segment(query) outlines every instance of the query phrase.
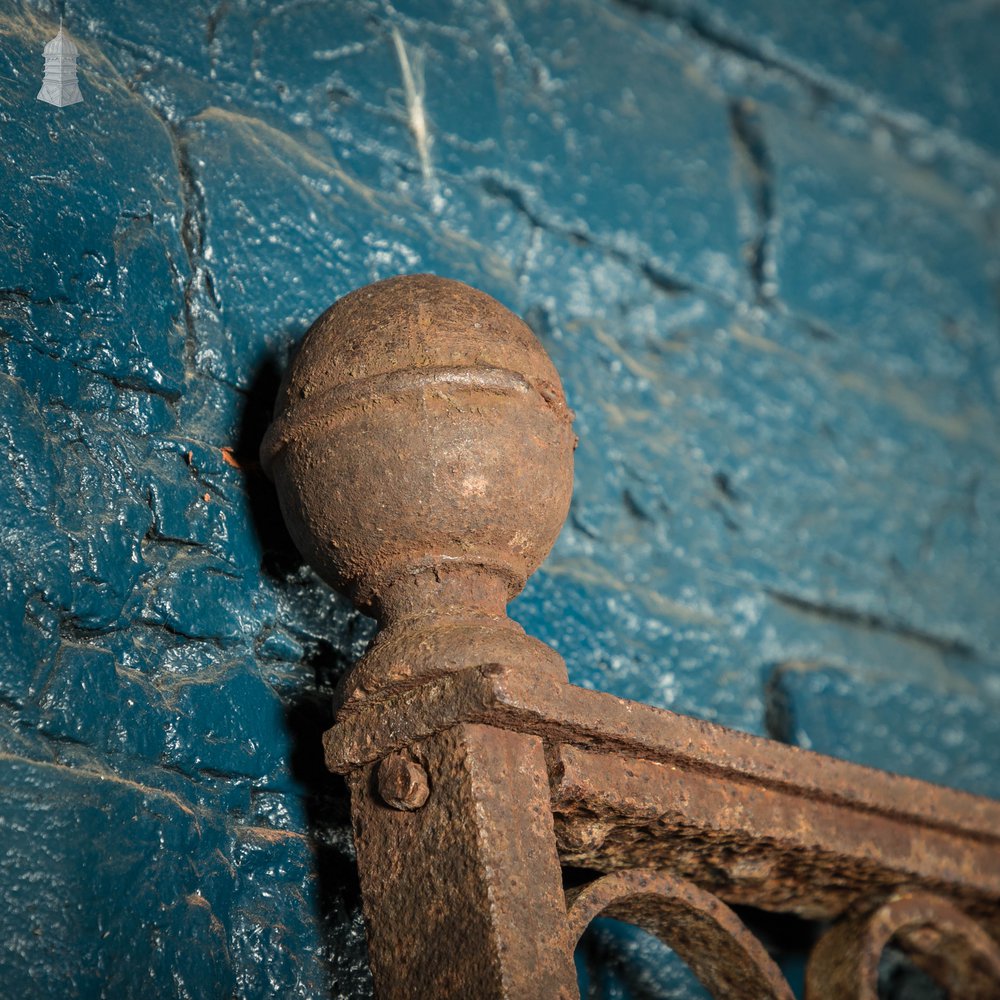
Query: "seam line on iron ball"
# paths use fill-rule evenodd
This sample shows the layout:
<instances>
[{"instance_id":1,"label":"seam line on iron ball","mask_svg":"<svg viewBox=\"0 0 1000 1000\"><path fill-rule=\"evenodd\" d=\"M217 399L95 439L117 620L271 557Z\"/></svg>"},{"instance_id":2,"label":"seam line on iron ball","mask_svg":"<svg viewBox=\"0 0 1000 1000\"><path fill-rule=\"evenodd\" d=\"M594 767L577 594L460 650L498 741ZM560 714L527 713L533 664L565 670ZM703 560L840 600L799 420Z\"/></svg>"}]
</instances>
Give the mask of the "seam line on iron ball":
<instances>
[{"instance_id":1,"label":"seam line on iron ball","mask_svg":"<svg viewBox=\"0 0 1000 1000\"><path fill-rule=\"evenodd\" d=\"M374 401L380 396L393 396L425 389L452 387L477 390L504 395L522 394L534 395L563 423L570 425L574 415L565 402L561 391L544 383L534 383L518 372L497 366L478 365L474 366L441 366L409 367L338 385L307 398L294 400L285 412L276 418L264 437L261 452L263 465L266 473L284 448L306 427L328 426L351 410Z\"/></svg>"}]
</instances>

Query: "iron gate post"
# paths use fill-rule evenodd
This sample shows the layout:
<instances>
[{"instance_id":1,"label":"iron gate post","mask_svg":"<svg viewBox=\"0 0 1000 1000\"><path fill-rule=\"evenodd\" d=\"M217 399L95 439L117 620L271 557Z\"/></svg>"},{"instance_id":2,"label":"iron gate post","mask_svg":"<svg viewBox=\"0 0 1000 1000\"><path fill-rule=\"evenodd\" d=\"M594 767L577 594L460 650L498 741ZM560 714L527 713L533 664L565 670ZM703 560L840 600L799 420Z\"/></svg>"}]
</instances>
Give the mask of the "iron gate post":
<instances>
[{"instance_id":1,"label":"iron gate post","mask_svg":"<svg viewBox=\"0 0 1000 1000\"><path fill-rule=\"evenodd\" d=\"M380 632L336 692L336 723L324 736L327 766L348 777L373 976L382 1000L569 998L576 995L572 945L591 918L602 911L641 924L674 947L716 996L748 1000L792 995L777 968L727 903L746 904L834 924L812 956L807 982L809 1000L871 1000L880 949L892 939L959 996L1000 996L1000 803L838 760L570 685L562 658L507 618L506 606L550 550L569 508L575 439L559 376L529 329L496 301L460 283L420 274L381 282L345 296L313 324L286 379L262 451L292 536L318 572L379 621ZM561 865L582 867L605 876L564 895Z\"/></svg>"}]
</instances>

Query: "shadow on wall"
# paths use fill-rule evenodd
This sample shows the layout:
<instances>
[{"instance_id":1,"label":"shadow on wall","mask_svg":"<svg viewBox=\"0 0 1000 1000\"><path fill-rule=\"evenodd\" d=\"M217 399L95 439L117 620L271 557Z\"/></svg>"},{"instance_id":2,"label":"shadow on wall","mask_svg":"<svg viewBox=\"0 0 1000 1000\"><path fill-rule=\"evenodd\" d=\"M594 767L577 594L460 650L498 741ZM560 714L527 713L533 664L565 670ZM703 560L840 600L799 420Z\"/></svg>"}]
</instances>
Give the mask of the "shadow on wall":
<instances>
[{"instance_id":1,"label":"shadow on wall","mask_svg":"<svg viewBox=\"0 0 1000 1000\"><path fill-rule=\"evenodd\" d=\"M297 572L305 565L288 532L281 513L276 492L260 467L258 458L261 441L272 419L274 405L281 382L283 368L277 356L273 354L268 356L260 363L247 391L237 443L237 453L246 458L244 478L253 527L262 553L262 572L279 584Z\"/></svg>"},{"instance_id":2,"label":"shadow on wall","mask_svg":"<svg viewBox=\"0 0 1000 1000\"><path fill-rule=\"evenodd\" d=\"M367 956L361 939L362 955L343 955L343 921L350 918L360 928L361 897L350 831L350 809L348 792L343 778L325 769L321 736L333 723L332 693L338 681L351 665L352 656L328 637L311 646L303 662L312 672L311 682L280 691L289 746L289 770L302 795L305 807L306 829L315 860L316 900L325 943L325 956L334 988L340 978L351 984L352 995L358 995L359 981L364 982ZM257 458L262 440L271 419L283 372L278 357L271 355L260 364L247 393L240 426L237 453L245 457L244 480L254 530L262 554L261 573L293 601L297 590L315 590L315 583L286 528L275 489L261 469Z\"/></svg>"}]
</instances>

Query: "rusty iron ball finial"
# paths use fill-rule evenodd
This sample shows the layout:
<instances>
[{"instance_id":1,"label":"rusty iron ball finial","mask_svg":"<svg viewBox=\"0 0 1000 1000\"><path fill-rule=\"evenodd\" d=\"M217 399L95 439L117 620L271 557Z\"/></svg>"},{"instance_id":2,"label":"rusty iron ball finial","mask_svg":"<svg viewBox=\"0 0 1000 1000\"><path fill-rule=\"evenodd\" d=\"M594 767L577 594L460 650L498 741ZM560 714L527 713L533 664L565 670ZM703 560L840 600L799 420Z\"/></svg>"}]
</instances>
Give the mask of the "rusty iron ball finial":
<instances>
[{"instance_id":1,"label":"rusty iron ball finial","mask_svg":"<svg viewBox=\"0 0 1000 1000\"><path fill-rule=\"evenodd\" d=\"M409 685L450 670L498 662L565 679L565 665L555 652L527 635L506 616L506 606L548 554L568 511L572 488L573 422L556 369L528 327L495 299L459 282L427 274L391 278L352 292L334 304L310 328L279 392L274 419L261 448L263 467L275 481L285 521L300 551L326 580L379 620L382 629L339 693L340 702L358 700L385 686Z\"/></svg>"}]
</instances>

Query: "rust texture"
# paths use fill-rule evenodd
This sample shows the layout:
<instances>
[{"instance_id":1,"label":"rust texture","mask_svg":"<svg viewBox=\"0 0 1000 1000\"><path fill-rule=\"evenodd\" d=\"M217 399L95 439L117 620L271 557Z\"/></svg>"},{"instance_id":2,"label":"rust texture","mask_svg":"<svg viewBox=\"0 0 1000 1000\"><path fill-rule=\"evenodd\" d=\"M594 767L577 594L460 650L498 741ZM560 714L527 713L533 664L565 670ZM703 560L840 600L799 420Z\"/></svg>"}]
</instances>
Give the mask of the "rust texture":
<instances>
[{"instance_id":1,"label":"rust texture","mask_svg":"<svg viewBox=\"0 0 1000 1000\"><path fill-rule=\"evenodd\" d=\"M577 997L576 981L549 802L548 777L540 739L477 725L463 725L413 745L411 751L428 771L431 793L422 808L404 812L384 805L378 790L374 764L350 775L353 818L372 969L379 997L413 1000L468 997L526 999Z\"/></svg>"},{"instance_id":2,"label":"rust texture","mask_svg":"<svg viewBox=\"0 0 1000 1000\"><path fill-rule=\"evenodd\" d=\"M888 810L859 809L785 788L776 788L737 779L722 780L693 768L590 752L564 745L555 751L552 767L554 813L560 853L566 863L602 870L651 864L681 874L726 900L815 919L834 917L860 901L878 898L898 885L917 884L956 896L987 919L996 920L1000 906L1000 827L962 834L930 824L911 814L903 818ZM927 785L918 807L934 808L936 788ZM868 771L869 781L893 784L898 778Z\"/></svg>"},{"instance_id":3,"label":"rust texture","mask_svg":"<svg viewBox=\"0 0 1000 1000\"><path fill-rule=\"evenodd\" d=\"M657 936L680 955L713 996L722 1000L793 1000L793 994L778 968L760 943L733 911L717 898L683 879L654 870L630 870L608 875L568 894L570 932L575 941L594 917L602 915L630 922Z\"/></svg>"},{"instance_id":4,"label":"rust texture","mask_svg":"<svg viewBox=\"0 0 1000 1000\"><path fill-rule=\"evenodd\" d=\"M958 997L1000 996L1000 962L992 935L1000 935L1000 803L833 759L571 685L561 656L510 621L505 607L549 552L569 508L575 436L558 374L527 326L495 300L458 282L418 275L391 279L348 294L313 323L283 384L261 455L263 469L274 478L286 522L302 553L327 580L380 622L377 636L335 694L336 723L323 737L327 766L348 777L373 976L381 998L568 998L576 995L572 945L590 919L601 912L638 923L670 943L718 997L789 997L787 983L726 902L838 921L818 945L809 970L811 998L872 998L878 957L889 939L900 944ZM562 890L561 863L609 873L566 898Z\"/></svg>"},{"instance_id":5,"label":"rust texture","mask_svg":"<svg viewBox=\"0 0 1000 1000\"><path fill-rule=\"evenodd\" d=\"M836 924L814 948L807 970L806 1000L877 1000L879 959L885 946L892 940L947 991L948 996L965 1000L993 1000L1000 995L1000 946L981 927L949 901L921 891L904 891L895 894L874 909L860 910Z\"/></svg>"},{"instance_id":6,"label":"rust texture","mask_svg":"<svg viewBox=\"0 0 1000 1000\"><path fill-rule=\"evenodd\" d=\"M339 774L405 746L406 742L465 721L481 721L544 736L551 743L567 743L600 751L684 766L723 778L746 780L766 787L783 788L855 808L897 815L930 826L996 839L1000 830L1000 802L826 756L601 692L536 678L517 668L489 662L480 668L443 677L414 690L401 691L377 705L357 706L338 715L338 726L326 738L327 766Z\"/></svg>"},{"instance_id":7,"label":"rust texture","mask_svg":"<svg viewBox=\"0 0 1000 1000\"><path fill-rule=\"evenodd\" d=\"M394 808L408 810L418 809L424 805L430 793L427 774L421 764L401 754L395 754L381 761L377 770L377 785L379 794L384 803Z\"/></svg>"},{"instance_id":8,"label":"rust texture","mask_svg":"<svg viewBox=\"0 0 1000 1000\"><path fill-rule=\"evenodd\" d=\"M519 669L494 664L437 679L421 688L403 691L375 705L340 712L337 724L326 736L327 765L341 774L399 749L411 741L468 720L541 735L551 745L567 744L605 755L660 763L716 779L723 788L735 781L754 788L780 790L808 800L844 806L859 815L872 814L895 818L917 829L939 830L988 847L994 866L1000 843L1000 802L832 758L599 692L531 677Z\"/></svg>"},{"instance_id":9,"label":"rust texture","mask_svg":"<svg viewBox=\"0 0 1000 1000\"><path fill-rule=\"evenodd\" d=\"M275 417L261 449L263 467L274 479L286 523L301 552L325 579L378 619L382 629L364 657L350 673L337 702L357 701L450 671L497 660L565 680L565 666L560 656L507 618L506 605L548 553L565 519L572 491L574 434L559 375L527 325L494 299L459 282L426 274L389 279L353 292L337 302L310 327L278 395Z\"/></svg>"}]
</instances>

